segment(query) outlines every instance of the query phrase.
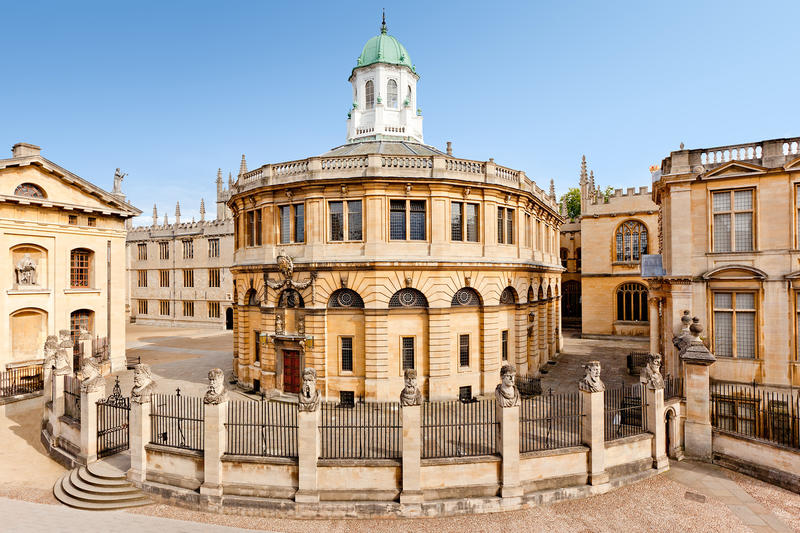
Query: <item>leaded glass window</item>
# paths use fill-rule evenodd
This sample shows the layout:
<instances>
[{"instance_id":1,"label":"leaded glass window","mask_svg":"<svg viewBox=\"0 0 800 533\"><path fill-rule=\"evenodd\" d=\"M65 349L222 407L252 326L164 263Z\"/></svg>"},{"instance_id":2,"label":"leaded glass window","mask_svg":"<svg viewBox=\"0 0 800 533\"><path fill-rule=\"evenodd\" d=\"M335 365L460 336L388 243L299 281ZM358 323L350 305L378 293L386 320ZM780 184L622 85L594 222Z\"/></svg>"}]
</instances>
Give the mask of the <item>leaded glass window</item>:
<instances>
[{"instance_id":1,"label":"leaded glass window","mask_svg":"<svg viewBox=\"0 0 800 533\"><path fill-rule=\"evenodd\" d=\"M374 106L374 85L372 81L367 81L365 85L365 109L372 109Z\"/></svg>"},{"instance_id":2,"label":"leaded glass window","mask_svg":"<svg viewBox=\"0 0 800 533\"><path fill-rule=\"evenodd\" d=\"M752 359L756 357L757 350L756 343L756 311L755 292L715 292L713 296L714 314L714 354L720 356Z\"/></svg>"},{"instance_id":3,"label":"leaded glass window","mask_svg":"<svg viewBox=\"0 0 800 533\"><path fill-rule=\"evenodd\" d=\"M405 288L398 291L390 298L389 305L390 308L406 307L427 307L428 303L426 297L418 290L411 288Z\"/></svg>"},{"instance_id":4,"label":"leaded glass window","mask_svg":"<svg viewBox=\"0 0 800 533\"><path fill-rule=\"evenodd\" d=\"M16 196L20 196L43 199L46 197L42 189L38 186L34 184L30 183L23 183L16 187L14 194Z\"/></svg>"},{"instance_id":5,"label":"leaded glass window","mask_svg":"<svg viewBox=\"0 0 800 533\"><path fill-rule=\"evenodd\" d=\"M617 290L616 294L617 304L617 320L622 321L648 321L648 290L644 285L632 282L622 284Z\"/></svg>"},{"instance_id":6,"label":"leaded glass window","mask_svg":"<svg viewBox=\"0 0 800 533\"><path fill-rule=\"evenodd\" d=\"M641 223L634 220L629 220L620 225L617 230L615 237L616 250L615 261L620 262L632 262L639 261L642 255L647 254L647 228Z\"/></svg>"},{"instance_id":7,"label":"leaded glass window","mask_svg":"<svg viewBox=\"0 0 800 533\"><path fill-rule=\"evenodd\" d=\"M462 288L455 293L452 299L451 306L480 306L480 298L475 290L471 288Z\"/></svg>"},{"instance_id":8,"label":"leaded glass window","mask_svg":"<svg viewBox=\"0 0 800 533\"><path fill-rule=\"evenodd\" d=\"M362 231L362 204L361 200L352 200L347 202L348 214L348 240L362 240L363 236Z\"/></svg>"},{"instance_id":9,"label":"leaded glass window","mask_svg":"<svg viewBox=\"0 0 800 533\"><path fill-rule=\"evenodd\" d=\"M343 202L339 201L329 203L330 221L330 241L342 241L344 237L343 212Z\"/></svg>"},{"instance_id":10,"label":"leaded glass window","mask_svg":"<svg viewBox=\"0 0 800 533\"><path fill-rule=\"evenodd\" d=\"M395 80L389 80L387 84L387 106L392 109L396 109L398 106L398 88L397 84Z\"/></svg>"},{"instance_id":11,"label":"leaded glass window","mask_svg":"<svg viewBox=\"0 0 800 533\"><path fill-rule=\"evenodd\" d=\"M339 289L333 292L329 298L328 307L333 308L363 308L364 304L363 300L358 293L350 289L342 288L344 289Z\"/></svg>"},{"instance_id":12,"label":"leaded glass window","mask_svg":"<svg viewBox=\"0 0 800 533\"><path fill-rule=\"evenodd\" d=\"M403 370L415 368L415 354L414 337L402 337L402 360Z\"/></svg>"},{"instance_id":13,"label":"leaded glass window","mask_svg":"<svg viewBox=\"0 0 800 533\"><path fill-rule=\"evenodd\" d=\"M394 240L406 240L406 202L403 200L390 200L390 238Z\"/></svg>"},{"instance_id":14,"label":"leaded glass window","mask_svg":"<svg viewBox=\"0 0 800 533\"><path fill-rule=\"evenodd\" d=\"M753 235L753 217L754 209L752 189L714 192L712 196L713 226L712 236L714 252L737 252L750 251L754 250Z\"/></svg>"}]
</instances>

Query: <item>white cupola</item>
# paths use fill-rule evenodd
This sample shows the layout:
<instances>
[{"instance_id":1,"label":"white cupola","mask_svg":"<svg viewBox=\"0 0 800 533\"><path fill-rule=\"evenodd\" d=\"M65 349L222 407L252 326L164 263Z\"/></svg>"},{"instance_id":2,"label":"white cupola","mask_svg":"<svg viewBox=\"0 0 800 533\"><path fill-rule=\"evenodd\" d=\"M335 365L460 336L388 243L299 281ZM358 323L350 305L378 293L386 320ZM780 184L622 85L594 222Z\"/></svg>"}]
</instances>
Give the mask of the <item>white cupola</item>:
<instances>
[{"instance_id":1,"label":"white cupola","mask_svg":"<svg viewBox=\"0 0 800 533\"><path fill-rule=\"evenodd\" d=\"M380 34L372 38L366 43L349 79L353 87L353 104L347 120L347 142L371 140L408 140L423 143L422 117L416 105L417 100L416 85L419 78L406 50L398 40L388 34L384 16L381 26Z\"/></svg>"}]
</instances>

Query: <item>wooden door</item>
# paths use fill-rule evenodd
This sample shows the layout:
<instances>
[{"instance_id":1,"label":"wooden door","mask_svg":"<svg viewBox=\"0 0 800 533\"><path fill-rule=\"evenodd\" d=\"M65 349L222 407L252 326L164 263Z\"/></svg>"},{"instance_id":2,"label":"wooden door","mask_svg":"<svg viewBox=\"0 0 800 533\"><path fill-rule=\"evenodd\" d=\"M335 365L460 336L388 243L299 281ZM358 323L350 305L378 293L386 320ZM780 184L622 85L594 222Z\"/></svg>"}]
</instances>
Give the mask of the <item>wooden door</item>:
<instances>
[{"instance_id":1,"label":"wooden door","mask_svg":"<svg viewBox=\"0 0 800 533\"><path fill-rule=\"evenodd\" d=\"M300 393L300 355L299 350L283 350L283 376L284 392L289 393Z\"/></svg>"}]
</instances>

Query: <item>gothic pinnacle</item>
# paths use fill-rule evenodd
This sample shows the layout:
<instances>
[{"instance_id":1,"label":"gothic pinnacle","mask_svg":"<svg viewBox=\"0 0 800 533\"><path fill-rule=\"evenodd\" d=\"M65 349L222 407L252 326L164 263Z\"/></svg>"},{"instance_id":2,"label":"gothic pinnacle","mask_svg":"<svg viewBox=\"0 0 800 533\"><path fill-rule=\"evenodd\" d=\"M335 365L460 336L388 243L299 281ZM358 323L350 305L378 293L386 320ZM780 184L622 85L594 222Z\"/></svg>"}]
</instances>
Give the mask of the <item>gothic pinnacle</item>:
<instances>
[{"instance_id":1,"label":"gothic pinnacle","mask_svg":"<svg viewBox=\"0 0 800 533\"><path fill-rule=\"evenodd\" d=\"M157 207L155 203L154 202L153 211L153 226L157 226L158 218Z\"/></svg>"},{"instance_id":2,"label":"gothic pinnacle","mask_svg":"<svg viewBox=\"0 0 800 533\"><path fill-rule=\"evenodd\" d=\"M200 220L203 221L205 220L205 212L204 199L201 198L200 207Z\"/></svg>"},{"instance_id":3,"label":"gothic pinnacle","mask_svg":"<svg viewBox=\"0 0 800 533\"><path fill-rule=\"evenodd\" d=\"M239 174L239 176L241 176L248 172L247 165L245 155L243 153L241 160Z\"/></svg>"},{"instance_id":4,"label":"gothic pinnacle","mask_svg":"<svg viewBox=\"0 0 800 533\"><path fill-rule=\"evenodd\" d=\"M585 182L587 178L587 174L586 157L584 154L582 157L581 165L580 178L581 183Z\"/></svg>"},{"instance_id":5,"label":"gothic pinnacle","mask_svg":"<svg viewBox=\"0 0 800 533\"><path fill-rule=\"evenodd\" d=\"M550 192L549 194L552 199L555 199L556 196L554 183L554 179L551 179L550 182Z\"/></svg>"},{"instance_id":6,"label":"gothic pinnacle","mask_svg":"<svg viewBox=\"0 0 800 533\"><path fill-rule=\"evenodd\" d=\"M180 224L180 218L181 214L179 200L177 203L176 201L175 217L176 221L175 222L176 224Z\"/></svg>"}]
</instances>

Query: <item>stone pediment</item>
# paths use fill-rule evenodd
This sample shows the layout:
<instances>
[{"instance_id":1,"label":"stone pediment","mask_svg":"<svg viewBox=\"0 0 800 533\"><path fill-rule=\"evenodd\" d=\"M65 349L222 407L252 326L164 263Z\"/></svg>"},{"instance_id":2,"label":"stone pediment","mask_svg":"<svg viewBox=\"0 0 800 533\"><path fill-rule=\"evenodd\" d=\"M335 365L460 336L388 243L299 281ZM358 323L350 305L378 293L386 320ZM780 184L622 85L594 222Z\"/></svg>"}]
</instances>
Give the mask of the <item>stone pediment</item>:
<instances>
[{"instance_id":1,"label":"stone pediment","mask_svg":"<svg viewBox=\"0 0 800 533\"><path fill-rule=\"evenodd\" d=\"M800 157L797 157L787 163L784 167L785 170L795 170L800 169Z\"/></svg>"},{"instance_id":2,"label":"stone pediment","mask_svg":"<svg viewBox=\"0 0 800 533\"><path fill-rule=\"evenodd\" d=\"M760 174L767 170L765 167L741 161L730 161L708 172L704 176L705 178L731 176L738 176L751 174L754 175Z\"/></svg>"},{"instance_id":3,"label":"stone pediment","mask_svg":"<svg viewBox=\"0 0 800 533\"><path fill-rule=\"evenodd\" d=\"M754 267L746 265L724 265L706 272L701 276L705 280L751 280L756 279L763 280L767 278L767 274L763 271Z\"/></svg>"},{"instance_id":4,"label":"stone pediment","mask_svg":"<svg viewBox=\"0 0 800 533\"><path fill-rule=\"evenodd\" d=\"M0 188L0 200L49 207L60 207L76 210L86 210L106 214L114 213L126 217L139 215L141 211L117 196L110 193L43 157L38 155L26 157L0 160L0 175L8 178L3 181L8 185ZM15 195L15 187L23 183L32 183L44 191L45 198Z\"/></svg>"}]
</instances>

